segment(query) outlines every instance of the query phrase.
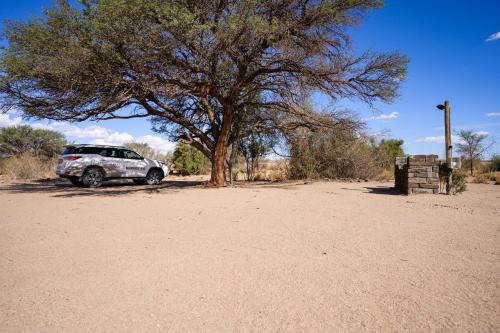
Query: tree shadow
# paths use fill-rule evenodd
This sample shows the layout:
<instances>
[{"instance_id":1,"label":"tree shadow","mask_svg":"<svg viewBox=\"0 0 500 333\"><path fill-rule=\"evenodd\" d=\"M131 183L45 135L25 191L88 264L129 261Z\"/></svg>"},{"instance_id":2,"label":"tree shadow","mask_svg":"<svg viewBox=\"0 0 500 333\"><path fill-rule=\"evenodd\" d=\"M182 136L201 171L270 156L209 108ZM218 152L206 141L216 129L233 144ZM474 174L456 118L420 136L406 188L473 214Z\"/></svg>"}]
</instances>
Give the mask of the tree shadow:
<instances>
[{"instance_id":1,"label":"tree shadow","mask_svg":"<svg viewBox=\"0 0 500 333\"><path fill-rule=\"evenodd\" d=\"M192 180L167 180L156 186L146 185L138 185L130 181L107 181L103 183L102 187L98 188L85 188L77 187L68 182L63 180L51 181L43 181L16 183L0 184L0 190L9 193L23 194L28 193L43 193L51 195L53 197L58 197L67 198L76 197L97 196L95 197L120 196L135 193L155 194L164 193L185 188L197 188L206 186L206 181Z\"/></svg>"},{"instance_id":2,"label":"tree shadow","mask_svg":"<svg viewBox=\"0 0 500 333\"><path fill-rule=\"evenodd\" d=\"M391 195L403 195L403 193L393 187L383 186L377 186L375 187L364 187L367 191L368 189L368 193L374 194Z\"/></svg>"}]
</instances>

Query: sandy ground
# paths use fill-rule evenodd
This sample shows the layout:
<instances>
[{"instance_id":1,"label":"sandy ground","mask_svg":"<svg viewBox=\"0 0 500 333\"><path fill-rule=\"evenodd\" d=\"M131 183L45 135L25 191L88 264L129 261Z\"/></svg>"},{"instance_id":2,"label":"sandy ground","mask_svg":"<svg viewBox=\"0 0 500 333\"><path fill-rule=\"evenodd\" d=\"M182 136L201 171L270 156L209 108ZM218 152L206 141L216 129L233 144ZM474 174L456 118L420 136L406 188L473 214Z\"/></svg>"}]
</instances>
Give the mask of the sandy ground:
<instances>
[{"instance_id":1,"label":"sandy ground","mask_svg":"<svg viewBox=\"0 0 500 333\"><path fill-rule=\"evenodd\" d=\"M439 331L454 332L500 332L500 186L469 184L471 190L460 196L430 195L408 196L395 195L386 184L364 183L258 184L218 189L203 188L194 180L168 182L153 190L147 186L116 185L94 190L74 188L64 184L42 183L0 183L0 332L363 332Z\"/></svg>"}]
</instances>

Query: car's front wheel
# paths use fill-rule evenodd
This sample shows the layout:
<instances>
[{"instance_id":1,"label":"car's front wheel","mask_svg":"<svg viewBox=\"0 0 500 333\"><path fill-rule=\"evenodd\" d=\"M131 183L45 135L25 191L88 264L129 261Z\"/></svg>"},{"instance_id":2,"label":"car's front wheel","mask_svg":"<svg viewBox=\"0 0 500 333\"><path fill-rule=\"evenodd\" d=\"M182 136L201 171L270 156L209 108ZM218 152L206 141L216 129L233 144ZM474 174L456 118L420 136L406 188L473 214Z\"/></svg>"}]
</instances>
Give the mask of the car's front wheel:
<instances>
[{"instance_id":1,"label":"car's front wheel","mask_svg":"<svg viewBox=\"0 0 500 333\"><path fill-rule=\"evenodd\" d=\"M102 171L98 168L96 168L92 167L92 168L87 169L82 177L82 180L83 186L88 187L96 188L101 186L104 178Z\"/></svg>"},{"instance_id":2,"label":"car's front wheel","mask_svg":"<svg viewBox=\"0 0 500 333\"><path fill-rule=\"evenodd\" d=\"M146 183L149 185L159 185L164 177L163 173L161 170L155 169L153 169L149 171L146 177Z\"/></svg>"}]
</instances>

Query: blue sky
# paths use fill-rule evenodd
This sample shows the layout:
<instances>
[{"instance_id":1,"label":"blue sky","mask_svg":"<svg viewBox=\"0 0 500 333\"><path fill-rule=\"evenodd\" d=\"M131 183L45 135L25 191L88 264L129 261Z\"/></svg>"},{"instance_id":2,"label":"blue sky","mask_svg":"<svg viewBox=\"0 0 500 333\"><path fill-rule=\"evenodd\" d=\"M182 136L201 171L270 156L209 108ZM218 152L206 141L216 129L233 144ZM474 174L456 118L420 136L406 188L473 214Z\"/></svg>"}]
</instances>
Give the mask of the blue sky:
<instances>
[{"instance_id":1,"label":"blue sky","mask_svg":"<svg viewBox=\"0 0 500 333\"><path fill-rule=\"evenodd\" d=\"M410 57L410 62L407 80L403 83L399 98L391 104L376 104L374 110L356 101L338 101L337 107L348 107L356 110L367 123L370 134L389 130L389 137L405 139L405 152L412 154L436 153L443 156L443 113L435 107L446 99L450 100L452 109L452 126L453 130L466 129L488 133L489 139L498 142L490 153L500 153L500 0L481 0L473 2L462 0L431 1L415 0L386 0L385 7L369 14L362 24L352 30L352 41L355 50L391 51L395 49ZM173 145L157 134L151 132L149 122L144 119L133 119L73 124L38 122L37 126L57 129L65 133L69 139L79 142L110 143L118 144L131 140L146 141L162 151L171 149ZM34 14L40 14L43 7L51 4L49 0L25 1L0 1L0 20L11 19L25 19ZM13 115L0 115L0 126L23 122ZM329 104L325 98L315 97L316 104Z\"/></svg>"}]
</instances>

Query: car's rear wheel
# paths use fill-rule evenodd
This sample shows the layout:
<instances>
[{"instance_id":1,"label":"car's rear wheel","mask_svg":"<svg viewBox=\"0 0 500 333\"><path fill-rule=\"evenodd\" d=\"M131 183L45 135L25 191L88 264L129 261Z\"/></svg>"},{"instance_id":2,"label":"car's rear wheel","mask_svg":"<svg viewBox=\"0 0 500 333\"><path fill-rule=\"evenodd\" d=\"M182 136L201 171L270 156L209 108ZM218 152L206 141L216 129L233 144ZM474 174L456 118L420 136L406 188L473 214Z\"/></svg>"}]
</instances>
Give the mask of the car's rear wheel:
<instances>
[{"instance_id":1,"label":"car's rear wheel","mask_svg":"<svg viewBox=\"0 0 500 333\"><path fill-rule=\"evenodd\" d=\"M78 177L70 177L69 179L72 184L76 186L81 186L83 185L82 180Z\"/></svg>"},{"instance_id":2,"label":"car's rear wheel","mask_svg":"<svg viewBox=\"0 0 500 333\"><path fill-rule=\"evenodd\" d=\"M93 167L88 169L87 169L82 177L82 180L83 186L88 187L96 188L101 186L103 181L103 175L102 171L98 168Z\"/></svg>"},{"instance_id":3,"label":"car's rear wheel","mask_svg":"<svg viewBox=\"0 0 500 333\"><path fill-rule=\"evenodd\" d=\"M146 183L149 185L159 185L164 177L163 173L161 170L155 169L153 169L149 171L146 177Z\"/></svg>"},{"instance_id":4,"label":"car's rear wheel","mask_svg":"<svg viewBox=\"0 0 500 333\"><path fill-rule=\"evenodd\" d=\"M146 183L146 179L133 179L133 182L138 185L142 185Z\"/></svg>"}]
</instances>

